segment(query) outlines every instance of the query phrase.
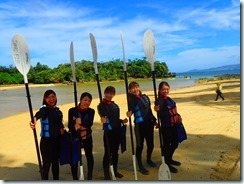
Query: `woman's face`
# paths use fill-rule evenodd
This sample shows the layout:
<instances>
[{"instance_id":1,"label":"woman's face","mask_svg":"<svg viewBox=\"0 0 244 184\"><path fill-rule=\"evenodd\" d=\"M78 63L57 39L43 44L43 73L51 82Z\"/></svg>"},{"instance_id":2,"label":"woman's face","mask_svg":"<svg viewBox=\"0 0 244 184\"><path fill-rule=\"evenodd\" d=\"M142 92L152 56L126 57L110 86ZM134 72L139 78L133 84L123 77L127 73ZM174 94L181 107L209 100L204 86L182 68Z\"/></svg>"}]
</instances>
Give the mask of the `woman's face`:
<instances>
[{"instance_id":1,"label":"woman's face","mask_svg":"<svg viewBox=\"0 0 244 184\"><path fill-rule=\"evenodd\" d=\"M45 98L45 100L48 106L54 107L55 106L57 102L57 98L55 94L51 93L48 97Z\"/></svg>"},{"instance_id":2,"label":"woman's face","mask_svg":"<svg viewBox=\"0 0 244 184\"><path fill-rule=\"evenodd\" d=\"M81 109L85 109L89 108L90 105L92 100L88 97L86 96L80 100L80 105Z\"/></svg>"},{"instance_id":3,"label":"woman's face","mask_svg":"<svg viewBox=\"0 0 244 184\"><path fill-rule=\"evenodd\" d=\"M168 88L170 87L164 84L159 90L160 94L165 97L167 97L169 93L170 88Z\"/></svg>"},{"instance_id":4,"label":"woman's face","mask_svg":"<svg viewBox=\"0 0 244 184\"><path fill-rule=\"evenodd\" d=\"M140 93L140 87L138 86L136 86L130 89L129 90L130 93L134 95L139 95Z\"/></svg>"}]
</instances>

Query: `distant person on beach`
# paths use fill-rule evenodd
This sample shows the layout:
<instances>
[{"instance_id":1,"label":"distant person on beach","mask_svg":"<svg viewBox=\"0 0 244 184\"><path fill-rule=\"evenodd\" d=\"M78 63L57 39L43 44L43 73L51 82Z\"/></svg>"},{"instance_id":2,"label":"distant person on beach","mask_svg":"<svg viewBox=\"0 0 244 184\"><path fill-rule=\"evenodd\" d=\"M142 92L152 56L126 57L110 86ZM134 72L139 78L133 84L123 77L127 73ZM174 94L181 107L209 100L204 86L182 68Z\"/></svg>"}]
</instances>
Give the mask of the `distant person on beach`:
<instances>
[{"instance_id":1,"label":"distant person on beach","mask_svg":"<svg viewBox=\"0 0 244 184\"><path fill-rule=\"evenodd\" d=\"M70 108L68 114L68 125L69 131L71 134L72 139L78 139L80 144L79 148L78 153L72 153L80 156L80 150L82 146L84 149L87 161L87 167L88 171L87 176L87 180L92 180L94 163L93 151L93 147L92 130L91 128L93 125L95 110L89 107L92 101L92 96L89 92L85 92L81 94L80 98L80 102L77 107ZM71 168L73 179L74 180L78 180L78 159L76 163L71 162Z\"/></svg>"},{"instance_id":2,"label":"distant person on beach","mask_svg":"<svg viewBox=\"0 0 244 184\"><path fill-rule=\"evenodd\" d=\"M215 101L219 100L218 99L218 97L221 97L223 102L224 98L222 91L222 86L220 82L219 82L215 84L217 85L217 86L215 90L217 95Z\"/></svg>"},{"instance_id":3,"label":"distant person on beach","mask_svg":"<svg viewBox=\"0 0 244 184\"><path fill-rule=\"evenodd\" d=\"M164 81L159 84L158 91L158 96L156 104L158 104L153 109L159 113L159 117L161 124L161 131L163 139L163 151L165 159L166 164L169 166L170 172L175 173L179 172L178 171L175 167L171 166L174 165L178 166L182 164L181 163L172 159L173 155L175 151L178 146L178 140L177 129L175 125L176 122L182 121L181 116L178 114L176 104L168 95L170 90L170 85L166 82Z\"/></svg>"},{"instance_id":4,"label":"distant person on beach","mask_svg":"<svg viewBox=\"0 0 244 184\"><path fill-rule=\"evenodd\" d=\"M41 125L41 133L40 148L42 157L43 165L43 180L48 180L49 171L51 166L52 166L53 181L54 180L59 180L59 145L60 135L64 134L63 115L61 111L60 111L58 107L56 107L57 101L56 93L52 90L48 90L44 93L43 102L42 106L43 105L35 115L34 118L34 122L30 122L30 127L35 130L36 122L36 121L40 119Z\"/></svg>"},{"instance_id":5,"label":"distant person on beach","mask_svg":"<svg viewBox=\"0 0 244 184\"><path fill-rule=\"evenodd\" d=\"M103 134L104 148L105 152L103 158L103 160L104 180L111 180L109 170L110 159L112 161L115 177L120 178L124 177L123 176L122 174L118 172L118 159L119 157L118 152L122 137L121 136L121 127L128 122L128 118L122 119L124 120L120 119L120 109L118 105L113 101L112 100L115 95L116 92L114 87L112 86L107 86L104 91L104 97L98 106L98 112L101 118L101 123L103 123L104 135Z\"/></svg>"},{"instance_id":6,"label":"distant person on beach","mask_svg":"<svg viewBox=\"0 0 244 184\"><path fill-rule=\"evenodd\" d=\"M156 165L152 160L151 158L154 147L154 127L157 126L156 118L153 116L151 108L151 103L149 97L141 92L139 84L136 82L131 82L129 85L129 96L128 94L129 102L129 111L127 112L127 116L130 117L134 114L134 121L135 125L134 128L136 139L136 157L139 169L139 172L145 175L149 174L149 171L143 166L142 161L142 155L144 140L145 138L147 144L146 159L147 164L151 167L156 167Z\"/></svg>"}]
</instances>

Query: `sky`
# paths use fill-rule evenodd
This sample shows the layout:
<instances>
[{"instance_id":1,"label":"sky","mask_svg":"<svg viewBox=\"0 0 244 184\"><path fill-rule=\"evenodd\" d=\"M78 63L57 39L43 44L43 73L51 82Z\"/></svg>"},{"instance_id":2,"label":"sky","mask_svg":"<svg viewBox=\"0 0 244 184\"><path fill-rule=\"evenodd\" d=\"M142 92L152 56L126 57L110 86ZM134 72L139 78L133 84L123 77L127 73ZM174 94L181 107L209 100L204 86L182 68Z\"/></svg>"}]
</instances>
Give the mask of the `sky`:
<instances>
[{"instance_id":1,"label":"sky","mask_svg":"<svg viewBox=\"0 0 244 184\"><path fill-rule=\"evenodd\" d=\"M204 69L240 63L240 1L236 0L142 0L125 0L121 1L107 0L26 0L19 1L12 0L0 0L0 66L14 66L14 62L11 54L11 40L15 34L22 34L25 38L29 48L32 66L36 66L38 62L53 68L61 64L70 63L70 43L73 42L74 46L74 53L75 61L88 60L93 62L89 33L93 34L96 40L98 55L98 62L104 62L119 59L123 60L123 54L121 40L121 33L122 31L124 41L126 60L141 59L145 56L143 42L143 36L146 30L151 29L154 33L156 44L156 60L167 64L170 72L183 72L195 69Z\"/></svg>"}]
</instances>

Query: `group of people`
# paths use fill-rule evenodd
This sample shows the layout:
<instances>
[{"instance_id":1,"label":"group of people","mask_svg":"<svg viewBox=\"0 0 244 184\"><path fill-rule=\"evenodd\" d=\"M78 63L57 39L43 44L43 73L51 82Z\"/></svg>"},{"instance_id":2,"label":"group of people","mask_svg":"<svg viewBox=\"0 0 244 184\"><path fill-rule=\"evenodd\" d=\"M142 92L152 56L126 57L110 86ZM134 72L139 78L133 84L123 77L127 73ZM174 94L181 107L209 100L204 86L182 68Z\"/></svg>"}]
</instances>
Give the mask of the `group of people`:
<instances>
[{"instance_id":1,"label":"group of people","mask_svg":"<svg viewBox=\"0 0 244 184\"><path fill-rule=\"evenodd\" d=\"M136 158L139 172L144 175L149 174L149 170L144 167L142 160L142 153L145 140L147 146L146 153L146 163L151 167L156 167L156 163L152 161L152 154L154 147L154 128L160 128L163 141L162 147L166 163L172 173L177 173L177 169L172 165L179 166L181 163L172 159L175 150L178 146L177 131L175 123L182 120L177 111L176 104L168 95L170 87L166 81L159 84L157 101L155 103L154 109L158 114L158 121L153 114L149 97L140 90L140 85L136 82L131 82L128 87L128 105L129 109L126 114L127 118L120 118L120 107L112 100L116 93L114 86L107 86L104 91L104 97L97 107L98 112L104 131L103 140L104 146L103 167L105 180L111 180L109 168L112 163L115 177L120 178L124 177L118 170L118 163L119 157L118 150L122 140L121 127L125 126L128 121L127 117L134 116L134 131L136 139ZM48 181L49 170L52 169L53 179L58 180L59 176L60 138L67 132L71 135L72 140L79 140L79 149L84 148L86 159L87 157L87 180L92 180L94 164L93 149L92 128L95 114L95 110L90 107L92 100L92 95L87 92L81 93L79 104L75 107L70 108L68 114L68 131L65 130L63 123L63 114L56 105L57 101L56 93L52 90L48 90L44 93L43 100L43 105L34 117L34 122L30 122L31 129L35 129L36 123L40 118L41 128L41 134L40 147L43 164L43 179ZM73 180L78 180L78 164L79 160L70 162ZM82 154L80 152L76 154Z\"/></svg>"}]
</instances>

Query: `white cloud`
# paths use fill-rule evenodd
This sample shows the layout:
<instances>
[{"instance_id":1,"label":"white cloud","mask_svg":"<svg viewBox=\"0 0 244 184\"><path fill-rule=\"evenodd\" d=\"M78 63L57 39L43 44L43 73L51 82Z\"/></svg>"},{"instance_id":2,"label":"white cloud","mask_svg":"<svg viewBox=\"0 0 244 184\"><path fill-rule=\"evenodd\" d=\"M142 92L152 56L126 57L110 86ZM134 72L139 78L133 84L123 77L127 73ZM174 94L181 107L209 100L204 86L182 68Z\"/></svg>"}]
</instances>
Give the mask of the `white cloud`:
<instances>
[{"instance_id":1,"label":"white cloud","mask_svg":"<svg viewBox=\"0 0 244 184\"><path fill-rule=\"evenodd\" d=\"M183 9L176 13L175 17L179 17L179 22L185 22L192 23L198 26L203 27L210 27L216 29L239 29L240 27L240 9L235 6L234 7L219 9L210 8L212 9L200 8L199 8L191 10L187 9Z\"/></svg>"},{"instance_id":2,"label":"white cloud","mask_svg":"<svg viewBox=\"0 0 244 184\"><path fill-rule=\"evenodd\" d=\"M0 31L0 53L1 55L0 66L8 66L13 63L10 48L10 42L14 34L19 33L24 35L28 43L31 54L32 64L34 65L38 62L54 67L65 62L69 62L69 46L71 41L74 41L75 57L76 60L92 60L92 56L89 37L89 32L93 33L96 39L98 48L98 61L106 61L112 59L122 58L122 53L120 35L120 31L123 31L127 59L142 58L144 55L142 39L145 30L149 28L154 31L157 45L157 59L161 61L167 61L167 63L172 70L178 70L178 63L185 62L187 67L183 64L182 68L203 67L202 61L212 61L203 57L207 55L216 56L215 63L218 64L218 59L224 61L232 55L220 54L220 48L224 45L219 45L217 49L201 43L200 39L208 39L223 29L230 31L234 30L238 32L239 28L238 12L239 8L234 6L222 9L215 8L210 9L202 7L194 10L188 8L182 7L169 12L160 12L161 6L153 6L159 11L144 11L144 15L142 10L136 16L126 17L127 12L114 13L114 17L103 14L103 10L99 10L99 7L93 6L87 7L74 5L73 2L55 1L55 5L49 1L44 1L26 1L22 2L14 1L9 1L1 4L0 19L1 24ZM199 57L198 62L193 62L194 58L190 58L191 54ZM231 46L225 43L227 49L230 54ZM209 50L202 49L198 50L192 48L208 48ZM181 50L189 50L184 52ZM172 20L173 14L175 16Z\"/></svg>"},{"instance_id":3,"label":"white cloud","mask_svg":"<svg viewBox=\"0 0 244 184\"><path fill-rule=\"evenodd\" d=\"M165 58L167 58L167 62L166 62L169 67L169 69L173 70L177 72L182 72L194 69L202 69L215 67L224 65L241 63L240 62L240 48L237 46L223 46L225 47L215 48L209 48L193 49L178 53L179 54L175 57L169 56Z\"/></svg>"}]
</instances>

